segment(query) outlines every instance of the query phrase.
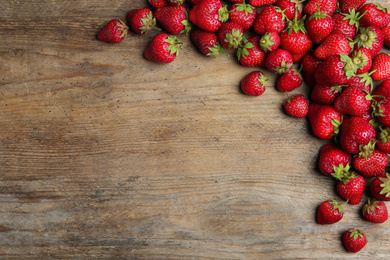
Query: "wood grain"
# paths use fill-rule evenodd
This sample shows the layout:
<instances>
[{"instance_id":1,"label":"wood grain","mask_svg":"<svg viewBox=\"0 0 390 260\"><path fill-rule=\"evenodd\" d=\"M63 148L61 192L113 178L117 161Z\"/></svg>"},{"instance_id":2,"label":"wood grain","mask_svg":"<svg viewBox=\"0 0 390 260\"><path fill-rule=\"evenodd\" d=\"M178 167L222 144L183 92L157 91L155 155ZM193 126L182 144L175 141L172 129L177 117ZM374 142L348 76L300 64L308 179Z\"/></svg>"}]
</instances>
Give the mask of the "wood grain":
<instances>
[{"instance_id":1,"label":"wood grain","mask_svg":"<svg viewBox=\"0 0 390 260\"><path fill-rule=\"evenodd\" d=\"M335 181L319 174L316 161L319 149L325 142L313 137L306 119L294 119L284 114L282 108L286 95L274 90L275 75L265 72L269 79L267 91L260 97L244 96L239 89L239 81L253 69L239 66L233 54L212 59L202 56L184 35L179 36L185 45L176 61L170 64L156 64L143 59L143 51L157 31L141 36L132 33L121 44L107 44L96 40L96 33L109 19L118 18L125 20L129 10L148 6L146 1L87 0L0 1L0 227L0 259L75 259L79 258L134 259L353 259L385 259L390 255L389 222L378 225L367 223L360 215L361 206L345 205L345 219L331 226L321 226L315 223L315 210L323 200L338 197L334 189ZM357 255L347 254L341 243L341 233L351 227L358 227L366 231L370 243ZM307 94L311 90L305 85L293 92ZM389 1L377 1L389 8Z\"/></svg>"}]
</instances>

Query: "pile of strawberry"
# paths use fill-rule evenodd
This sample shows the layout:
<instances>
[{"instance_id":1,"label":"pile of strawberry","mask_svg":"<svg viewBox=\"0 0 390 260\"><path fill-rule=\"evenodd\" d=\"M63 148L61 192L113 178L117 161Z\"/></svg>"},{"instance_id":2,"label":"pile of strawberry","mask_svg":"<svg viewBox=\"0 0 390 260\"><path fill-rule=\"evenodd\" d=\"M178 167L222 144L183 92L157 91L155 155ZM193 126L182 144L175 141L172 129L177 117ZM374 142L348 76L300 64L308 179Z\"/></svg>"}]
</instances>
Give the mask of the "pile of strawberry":
<instances>
[{"instance_id":1,"label":"pile of strawberry","mask_svg":"<svg viewBox=\"0 0 390 260\"><path fill-rule=\"evenodd\" d=\"M390 150L390 56L381 49L390 47L390 11L378 4L368 3L364 0L248 0L227 0L223 3L218 0L149 0L149 7L131 10L127 16L128 26L117 18L111 21L97 34L98 40L119 43L126 37L129 26L136 34L143 34L152 29L161 30L145 49L144 56L148 60L161 63L170 63L177 57L182 44L177 35L185 32L203 55L216 57L222 53L233 52L242 66L260 69L251 72L242 79L240 86L244 94L258 96L265 92L267 79L261 68L277 74L276 89L282 92L290 92L301 86L304 80L311 88L310 99L301 94L292 95L283 105L288 115L299 118L307 117L314 135L323 140L329 140L319 151L319 169L322 174L335 180L339 196L345 201L340 204L335 198L321 203L316 214L318 224L331 224L340 221L343 216L342 204L347 203L354 205L360 204L367 186L370 197L362 208L364 219L374 223L383 223L389 218L385 201L390 201L390 174L386 173ZM366 245L366 235L358 229L351 229L345 232L342 239L346 249L350 252L359 252Z\"/></svg>"}]
</instances>

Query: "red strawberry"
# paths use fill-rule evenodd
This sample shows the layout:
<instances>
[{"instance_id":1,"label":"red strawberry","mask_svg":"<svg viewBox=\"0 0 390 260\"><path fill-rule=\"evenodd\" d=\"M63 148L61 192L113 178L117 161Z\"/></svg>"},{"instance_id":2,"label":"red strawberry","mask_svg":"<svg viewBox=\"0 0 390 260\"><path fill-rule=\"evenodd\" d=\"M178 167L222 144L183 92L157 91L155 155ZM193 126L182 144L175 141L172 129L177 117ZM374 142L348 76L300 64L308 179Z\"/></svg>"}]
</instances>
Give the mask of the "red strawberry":
<instances>
[{"instance_id":1,"label":"red strawberry","mask_svg":"<svg viewBox=\"0 0 390 260\"><path fill-rule=\"evenodd\" d=\"M337 181L338 179L337 186L337 190L340 196L346 200L347 200L349 204L355 205L360 203L365 189L365 179L360 175L353 173L350 169L349 163L346 167L341 166L335 167L335 171L331 174Z\"/></svg>"},{"instance_id":2,"label":"red strawberry","mask_svg":"<svg viewBox=\"0 0 390 260\"><path fill-rule=\"evenodd\" d=\"M355 11L354 9L353 9L346 13L337 13L333 14L332 19L334 23L333 33L335 33L339 34L348 39L353 39L356 35L357 31L359 27L359 21L361 18L360 13Z\"/></svg>"},{"instance_id":3,"label":"red strawberry","mask_svg":"<svg viewBox=\"0 0 390 260\"><path fill-rule=\"evenodd\" d=\"M275 32L266 32L266 33L262 35L259 44L260 48L265 52L271 52L279 48L280 42L280 35Z\"/></svg>"},{"instance_id":4,"label":"red strawberry","mask_svg":"<svg viewBox=\"0 0 390 260\"><path fill-rule=\"evenodd\" d=\"M159 8L165 6L169 5L168 4L167 0L148 0L148 1L152 7L153 6L155 8Z\"/></svg>"},{"instance_id":5,"label":"red strawberry","mask_svg":"<svg viewBox=\"0 0 390 260\"><path fill-rule=\"evenodd\" d=\"M127 36L128 28L123 22L117 19L113 19L115 20L112 20L100 30L97 34L97 39L101 41L109 42L114 43L118 43L122 41Z\"/></svg>"},{"instance_id":6,"label":"red strawberry","mask_svg":"<svg viewBox=\"0 0 390 260\"><path fill-rule=\"evenodd\" d=\"M346 250L352 253L356 253L362 250L367 243L367 240L365 235L362 231L355 229L350 229L344 233L342 238L344 246L345 246Z\"/></svg>"},{"instance_id":7,"label":"red strawberry","mask_svg":"<svg viewBox=\"0 0 390 260\"><path fill-rule=\"evenodd\" d=\"M382 81L381 82L377 87L373 93L373 98L377 101L379 101L386 97L390 97L390 79L386 79Z\"/></svg>"},{"instance_id":8,"label":"red strawberry","mask_svg":"<svg viewBox=\"0 0 390 260\"><path fill-rule=\"evenodd\" d=\"M282 10L284 10L284 13L287 19L289 20L293 20L296 14L298 20L302 18L303 16L303 5L301 0L277 0L274 5L278 7Z\"/></svg>"},{"instance_id":9,"label":"red strawberry","mask_svg":"<svg viewBox=\"0 0 390 260\"><path fill-rule=\"evenodd\" d=\"M242 3L245 1L243 0L224 0L230 3Z\"/></svg>"},{"instance_id":10,"label":"red strawberry","mask_svg":"<svg viewBox=\"0 0 390 260\"><path fill-rule=\"evenodd\" d=\"M376 3L367 3L360 7L360 12L365 14L361 17L360 23L361 21L361 26L367 27L368 26L373 26L377 27L381 29L386 26L389 25L390 21L390 11L386 8L382 7L380 4Z\"/></svg>"},{"instance_id":11,"label":"red strawberry","mask_svg":"<svg viewBox=\"0 0 390 260\"><path fill-rule=\"evenodd\" d=\"M377 27L371 26L367 27L360 27L359 31L356 36L354 40L355 45L354 49L362 48L367 49L372 57L373 57L379 53L384 43L384 35L382 31Z\"/></svg>"},{"instance_id":12,"label":"red strawberry","mask_svg":"<svg viewBox=\"0 0 390 260\"><path fill-rule=\"evenodd\" d=\"M341 126L340 137L339 141L342 149L346 152L350 154L355 154L359 153L359 145L367 145L371 141L375 139L376 135L375 128L368 122L362 118L358 117L349 117L344 120Z\"/></svg>"},{"instance_id":13,"label":"red strawberry","mask_svg":"<svg viewBox=\"0 0 390 260\"><path fill-rule=\"evenodd\" d=\"M270 6L265 6L258 14L253 25L253 28L256 33L262 35L267 32L272 32L281 33L284 28L286 25L285 17L282 10L278 7L269 5Z\"/></svg>"},{"instance_id":14,"label":"red strawberry","mask_svg":"<svg viewBox=\"0 0 390 260\"><path fill-rule=\"evenodd\" d=\"M390 97L385 97L385 98L381 100L376 104L375 104L373 113L374 117L378 120L378 122L387 127L390 126Z\"/></svg>"},{"instance_id":15,"label":"red strawberry","mask_svg":"<svg viewBox=\"0 0 390 260\"><path fill-rule=\"evenodd\" d=\"M200 51L203 54L207 56L214 56L214 57L218 56L222 53L224 53L223 47L219 44L218 38L216 34L214 33L206 32L199 29L197 29L190 34L190 38L191 40Z\"/></svg>"},{"instance_id":16,"label":"red strawberry","mask_svg":"<svg viewBox=\"0 0 390 260\"><path fill-rule=\"evenodd\" d=\"M162 63L170 63L174 61L178 54L180 49L182 48L182 43L177 37L169 35L165 33L160 33L155 36L145 50L144 53L145 58L151 61Z\"/></svg>"},{"instance_id":17,"label":"red strawberry","mask_svg":"<svg viewBox=\"0 0 390 260\"><path fill-rule=\"evenodd\" d=\"M288 71L289 71L293 64L293 60L292 56L288 51L278 48L277 49L271 52L267 55L266 62L265 64L268 71L274 72L280 74L282 74Z\"/></svg>"},{"instance_id":18,"label":"red strawberry","mask_svg":"<svg viewBox=\"0 0 390 260\"><path fill-rule=\"evenodd\" d=\"M376 145L379 150L387 154L390 154L390 128L386 128L384 129L380 127L380 131L378 136Z\"/></svg>"},{"instance_id":19,"label":"red strawberry","mask_svg":"<svg viewBox=\"0 0 390 260\"><path fill-rule=\"evenodd\" d=\"M346 87L342 92L337 98L334 104L335 110L343 114L354 116L362 116L365 112L369 110L371 104L372 96L364 92L360 89L356 87Z\"/></svg>"},{"instance_id":20,"label":"red strawberry","mask_svg":"<svg viewBox=\"0 0 390 260\"><path fill-rule=\"evenodd\" d=\"M374 199L368 199L368 201L364 206L362 210L363 212L363 217L368 221L375 223L383 223L387 221L388 219L388 211L386 205L383 201L378 201Z\"/></svg>"},{"instance_id":21,"label":"red strawberry","mask_svg":"<svg viewBox=\"0 0 390 260\"><path fill-rule=\"evenodd\" d=\"M284 108L286 113L290 116L298 118L305 118L308 112L308 102L305 96L301 94L296 94L289 98L288 98L284 104Z\"/></svg>"},{"instance_id":22,"label":"red strawberry","mask_svg":"<svg viewBox=\"0 0 390 260\"><path fill-rule=\"evenodd\" d=\"M332 33L334 26L334 22L332 18L328 15L320 11L318 11L313 14L307 19L305 21L305 25L307 32L314 44L320 44L328 35Z\"/></svg>"},{"instance_id":23,"label":"red strawberry","mask_svg":"<svg viewBox=\"0 0 390 260\"><path fill-rule=\"evenodd\" d=\"M193 6L200 2L201 1L203 0L188 0L189 3Z\"/></svg>"},{"instance_id":24,"label":"red strawberry","mask_svg":"<svg viewBox=\"0 0 390 260\"><path fill-rule=\"evenodd\" d=\"M331 86L323 85L316 83L313 88L311 94L311 100L316 103L323 105L330 105L334 103L334 102L340 94L342 92L343 86Z\"/></svg>"},{"instance_id":25,"label":"red strawberry","mask_svg":"<svg viewBox=\"0 0 390 260\"><path fill-rule=\"evenodd\" d=\"M390 55L386 53L381 52L374 57L372 61L372 65L371 69L372 73L372 77L373 79L378 81L386 79L390 77Z\"/></svg>"},{"instance_id":26,"label":"red strawberry","mask_svg":"<svg viewBox=\"0 0 390 260\"><path fill-rule=\"evenodd\" d=\"M373 81L371 77L370 73L365 73L363 74L359 74L350 78L349 82L347 83L347 87L355 87L363 91L364 92L369 93L372 91L373 85ZM374 99L374 96L371 96L372 99Z\"/></svg>"},{"instance_id":27,"label":"red strawberry","mask_svg":"<svg viewBox=\"0 0 390 260\"><path fill-rule=\"evenodd\" d=\"M266 54L259 46L260 38L259 36L252 36L247 39L248 40L244 39L243 41L244 43L238 48L237 52L237 56L239 61L243 66L250 67L263 67L265 66Z\"/></svg>"},{"instance_id":28,"label":"red strawberry","mask_svg":"<svg viewBox=\"0 0 390 260\"><path fill-rule=\"evenodd\" d=\"M352 156L341 149L335 145L331 144L326 144L320 149L319 158L319 168L320 172L326 176L331 176L331 174L335 172L335 167L345 167L352 162Z\"/></svg>"},{"instance_id":29,"label":"red strawberry","mask_svg":"<svg viewBox=\"0 0 390 260\"><path fill-rule=\"evenodd\" d=\"M259 71L253 71L245 76L241 82L241 89L245 94L253 96L257 96L261 95L265 92L266 88L266 83L268 79L265 76L263 72Z\"/></svg>"},{"instance_id":30,"label":"red strawberry","mask_svg":"<svg viewBox=\"0 0 390 260\"><path fill-rule=\"evenodd\" d=\"M221 0L202 0L195 5L189 12L189 20L194 24L204 31L213 32L217 32L220 27L221 27L222 23L228 21L228 11L226 6L222 6Z\"/></svg>"},{"instance_id":31,"label":"red strawberry","mask_svg":"<svg viewBox=\"0 0 390 260\"><path fill-rule=\"evenodd\" d=\"M305 14L309 15L313 14L318 11L319 8L320 10L320 11L325 13L330 16L335 12L337 5L337 0L309 0L305 5L303 10Z\"/></svg>"},{"instance_id":32,"label":"red strawberry","mask_svg":"<svg viewBox=\"0 0 390 260\"><path fill-rule=\"evenodd\" d=\"M384 172L388 162L389 158L387 154L375 148L375 141L373 142L370 141L367 145L360 147L360 153L353 158L352 165L355 170L360 173L363 177L368 178L375 177L379 175Z\"/></svg>"},{"instance_id":33,"label":"red strawberry","mask_svg":"<svg viewBox=\"0 0 390 260\"><path fill-rule=\"evenodd\" d=\"M155 27L156 23L156 19L153 14L151 10L147 8L143 8L139 9L134 9L129 12L127 16L129 23L130 26L133 31L138 34L144 34L149 30L153 28L158 29Z\"/></svg>"},{"instance_id":34,"label":"red strawberry","mask_svg":"<svg viewBox=\"0 0 390 260\"><path fill-rule=\"evenodd\" d=\"M249 0L249 4L255 7L258 7L266 5L270 5L274 4L277 0Z\"/></svg>"},{"instance_id":35,"label":"red strawberry","mask_svg":"<svg viewBox=\"0 0 390 260\"><path fill-rule=\"evenodd\" d=\"M366 49L364 49L360 48L362 49L357 49L353 50L349 56L351 57L353 63L357 65L358 69L357 68L356 74L363 74L369 71L372 65L372 56L371 58L369 51Z\"/></svg>"},{"instance_id":36,"label":"red strawberry","mask_svg":"<svg viewBox=\"0 0 390 260\"><path fill-rule=\"evenodd\" d=\"M338 85L343 85L348 84L352 76L355 76L358 68L352 61L352 59L348 55L344 54L334 55L327 58L323 60L323 61L318 67L315 73L315 79L318 84L333 86Z\"/></svg>"},{"instance_id":37,"label":"red strawberry","mask_svg":"<svg viewBox=\"0 0 390 260\"><path fill-rule=\"evenodd\" d=\"M181 5L176 6L169 6L163 7L156 9L154 14L157 20L162 26L169 34L178 34L183 32L187 34L191 29L191 25L187 19L187 11L185 7Z\"/></svg>"},{"instance_id":38,"label":"red strawberry","mask_svg":"<svg viewBox=\"0 0 390 260\"><path fill-rule=\"evenodd\" d=\"M358 10L364 3L365 5L366 0L339 0L339 7L342 13L348 13L350 9L351 10Z\"/></svg>"},{"instance_id":39,"label":"red strawberry","mask_svg":"<svg viewBox=\"0 0 390 260\"><path fill-rule=\"evenodd\" d=\"M389 48L390 48L390 26L387 26L381 29L381 30L384 36L384 45Z\"/></svg>"},{"instance_id":40,"label":"red strawberry","mask_svg":"<svg viewBox=\"0 0 390 260\"><path fill-rule=\"evenodd\" d=\"M276 87L279 91L284 92L290 92L295 89L301 86L303 82L300 73L293 68L292 68L286 72L281 74L277 80L276 85Z\"/></svg>"},{"instance_id":41,"label":"red strawberry","mask_svg":"<svg viewBox=\"0 0 390 260\"><path fill-rule=\"evenodd\" d=\"M388 173L383 173L373 179L370 185L370 193L372 197L378 200L383 201L390 201L390 174Z\"/></svg>"},{"instance_id":42,"label":"red strawberry","mask_svg":"<svg viewBox=\"0 0 390 260\"><path fill-rule=\"evenodd\" d=\"M338 134L341 123L341 114L335 110L332 106L328 105L321 105L312 102L309 106L308 118L310 122L313 133L319 138L325 140L331 140L334 136Z\"/></svg>"},{"instance_id":43,"label":"red strawberry","mask_svg":"<svg viewBox=\"0 0 390 260\"><path fill-rule=\"evenodd\" d=\"M182 4L186 1L184 0L167 0L167 3L172 6L177 6L184 5Z\"/></svg>"},{"instance_id":44,"label":"red strawberry","mask_svg":"<svg viewBox=\"0 0 390 260\"><path fill-rule=\"evenodd\" d=\"M217 34L219 41L222 46L223 47L227 49L237 49L240 45L242 41L243 37L243 32L244 32L240 24L236 22L227 22L222 24Z\"/></svg>"},{"instance_id":45,"label":"red strawberry","mask_svg":"<svg viewBox=\"0 0 390 260\"><path fill-rule=\"evenodd\" d=\"M334 199L322 202L317 211L317 215L316 219L319 224L331 224L339 222L343 217L343 210L341 205Z\"/></svg>"},{"instance_id":46,"label":"red strawberry","mask_svg":"<svg viewBox=\"0 0 390 260\"><path fill-rule=\"evenodd\" d=\"M229 21L231 22L235 22L239 23L244 31L246 31L251 28L256 18L258 13L256 9L252 6L244 2L232 6L228 9L229 13Z\"/></svg>"},{"instance_id":47,"label":"red strawberry","mask_svg":"<svg viewBox=\"0 0 390 260\"><path fill-rule=\"evenodd\" d=\"M317 58L323 60L331 56L343 54L348 55L351 51L350 42L346 38L339 34L333 33L332 33L325 38L319 46L315 49L314 53L316 57Z\"/></svg>"},{"instance_id":48,"label":"red strawberry","mask_svg":"<svg viewBox=\"0 0 390 260\"><path fill-rule=\"evenodd\" d=\"M315 85L315 72L322 61L316 58L313 52L307 52L302 59L302 68L303 76L305 80L308 85L313 86Z\"/></svg>"}]
</instances>

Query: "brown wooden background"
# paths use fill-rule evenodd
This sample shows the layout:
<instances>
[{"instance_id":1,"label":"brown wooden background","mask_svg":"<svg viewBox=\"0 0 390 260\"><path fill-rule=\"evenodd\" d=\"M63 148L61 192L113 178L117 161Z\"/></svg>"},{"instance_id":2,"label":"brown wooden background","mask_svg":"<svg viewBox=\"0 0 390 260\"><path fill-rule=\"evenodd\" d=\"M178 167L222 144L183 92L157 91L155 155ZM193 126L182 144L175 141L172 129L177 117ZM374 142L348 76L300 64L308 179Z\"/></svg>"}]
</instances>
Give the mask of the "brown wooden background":
<instances>
[{"instance_id":1,"label":"brown wooden background","mask_svg":"<svg viewBox=\"0 0 390 260\"><path fill-rule=\"evenodd\" d=\"M238 89L240 80L253 69L240 66L233 55L207 58L200 54L185 35L178 36L184 43L184 48L174 63L161 65L143 59L143 51L157 31L151 31L141 37L132 33L121 44L108 44L95 40L96 32L111 19L118 18L125 20L127 12L135 8L148 7L147 1L91 0L6 0L0 0L0 259L92 258L157 259L350 259L384 259L390 255L390 223L370 224L363 220L360 214L362 204L356 206L346 205L344 220L331 226L322 226L315 223L315 212L320 202L334 197L340 199L335 192L335 182L319 173L316 164L319 149L325 143L311 135L307 120L290 118L281 109L286 96L274 89L275 76L266 72L270 86L261 97L244 96ZM358 255L346 253L340 239L342 232L351 227L358 227L367 232L368 244ZM303 86L292 93L310 93L308 86ZM389 7L389 1L378 1Z\"/></svg>"}]
</instances>

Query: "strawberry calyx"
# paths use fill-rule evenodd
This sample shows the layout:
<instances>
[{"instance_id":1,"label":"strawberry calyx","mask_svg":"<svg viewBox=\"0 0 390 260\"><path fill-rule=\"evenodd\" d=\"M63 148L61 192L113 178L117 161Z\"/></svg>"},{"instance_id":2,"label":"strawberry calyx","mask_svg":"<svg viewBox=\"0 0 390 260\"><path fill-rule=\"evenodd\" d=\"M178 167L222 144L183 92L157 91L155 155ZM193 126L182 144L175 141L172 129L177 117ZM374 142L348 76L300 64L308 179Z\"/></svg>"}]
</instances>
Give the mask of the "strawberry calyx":
<instances>
[{"instance_id":1,"label":"strawberry calyx","mask_svg":"<svg viewBox=\"0 0 390 260\"><path fill-rule=\"evenodd\" d=\"M227 5L223 5L218 11L218 20L223 23L227 21L228 21L229 17L229 13Z\"/></svg>"},{"instance_id":2,"label":"strawberry calyx","mask_svg":"<svg viewBox=\"0 0 390 260\"><path fill-rule=\"evenodd\" d=\"M260 85L265 86L267 81L268 81L268 78L263 74L262 73L258 79L257 80L262 84Z\"/></svg>"},{"instance_id":3,"label":"strawberry calyx","mask_svg":"<svg viewBox=\"0 0 390 260\"><path fill-rule=\"evenodd\" d=\"M231 33L227 33L225 36L225 37L224 41L227 42L229 47L235 49L239 47L242 41L243 37L243 33L238 29L232 29Z\"/></svg>"},{"instance_id":4,"label":"strawberry calyx","mask_svg":"<svg viewBox=\"0 0 390 260\"><path fill-rule=\"evenodd\" d=\"M383 129L380 125L379 127L380 131L379 138L381 141L383 145L388 141L390 140L390 131L387 129Z\"/></svg>"},{"instance_id":5,"label":"strawberry calyx","mask_svg":"<svg viewBox=\"0 0 390 260\"><path fill-rule=\"evenodd\" d=\"M356 76L356 73L359 67L353 61L348 55L344 54L340 54L340 60L345 63L343 70L345 73L347 79L349 79L354 76Z\"/></svg>"},{"instance_id":6,"label":"strawberry calyx","mask_svg":"<svg viewBox=\"0 0 390 260\"><path fill-rule=\"evenodd\" d=\"M273 41L272 34L267 32L266 33L262 35L259 42L259 46L264 52L272 50L271 49L270 45L271 47L275 42Z\"/></svg>"},{"instance_id":7,"label":"strawberry calyx","mask_svg":"<svg viewBox=\"0 0 390 260\"><path fill-rule=\"evenodd\" d=\"M287 23L286 29L283 31L288 31L288 35L290 35L292 32L293 31L296 33L303 32L301 33L306 33L307 31L305 25L306 14L305 16L304 16L300 19L297 18L297 10L295 10L295 16L293 20L291 22L290 19ZM283 14L285 17L284 13Z\"/></svg>"},{"instance_id":8,"label":"strawberry calyx","mask_svg":"<svg viewBox=\"0 0 390 260\"><path fill-rule=\"evenodd\" d=\"M354 9L349 9L349 13L343 13L344 17L343 20L349 20L349 25L354 25L357 30L359 27L359 23L360 19L364 16L367 11L366 11L362 14L359 13L361 12L356 12L356 10Z\"/></svg>"},{"instance_id":9,"label":"strawberry calyx","mask_svg":"<svg viewBox=\"0 0 390 260\"><path fill-rule=\"evenodd\" d=\"M367 203L363 206L363 213L365 213L370 214L368 213L373 212L375 214L377 209L381 208L380 207L378 204L379 201L378 200L369 198Z\"/></svg>"},{"instance_id":10,"label":"strawberry calyx","mask_svg":"<svg viewBox=\"0 0 390 260\"><path fill-rule=\"evenodd\" d=\"M361 74L355 75L360 78L361 78L360 82L365 83L365 87L366 86L370 85L370 91L372 91L374 84L373 80L371 76L374 71L373 71L368 73L368 72ZM373 95L370 97L380 97L377 95Z\"/></svg>"},{"instance_id":11,"label":"strawberry calyx","mask_svg":"<svg viewBox=\"0 0 390 260\"><path fill-rule=\"evenodd\" d=\"M361 69L368 64L369 58L366 53L360 50L353 54L351 58L353 63L359 68Z\"/></svg>"},{"instance_id":12,"label":"strawberry calyx","mask_svg":"<svg viewBox=\"0 0 390 260\"><path fill-rule=\"evenodd\" d=\"M140 29L142 33L142 34L149 30L149 29L153 28L160 31L161 29L156 26L156 18L154 17L152 12L149 12L146 17L141 19L141 21L143 25Z\"/></svg>"},{"instance_id":13,"label":"strawberry calyx","mask_svg":"<svg viewBox=\"0 0 390 260\"><path fill-rule=\"evenodd\" d=\"M367 158L371 156L371 155L374 151L375 150L376 140L371 140L365 145L360 144L359 147L359 153L355 156L362 157L364 157L366 161L367 159Z\"/></svg>"},{"instance_id":14,"label":"strawberry calyx","mask_svg":"<svg viewBox=\"0 0 390 260\"><path fill-rule=\"evenodd\" d=\"M183 33L184 32L188 37L188 33L192 30L193 24L191 23L189 19L188 12L186 12L186 19L181 22L184 26L183 30L179 33Z\"/></svg>"},{"instance_id":15,"label":"strawberry calyx","mask_svg":"<svg viewBox=\"0 0 390 260\"><path fill-rule=\"evenodd\" d=\"M353 228L354 229L350 229L348 230L349 234L350 237L354 239L352 240L357 240L359 237L364 238L364 233L360 230Z\"/></svg>"},{"instance_id":16,"label":"strawberry calyx","mask_svg":"<svg viewBox=\"0 0 390 260\"><path fill-rule=\"evenodd\" d=\"M377 9L386 13L390 14L390 10L389 9L382 6L381 4L377 3L371 3L376 6Z\"/></svg>"},{"instance_id":17,"label":"strawberry calyx","mask_svg":"<svg viewBox=\"0 0 390 260\"><path fill-rule=\"evenodd\" d=\"M219 56L221 53L226 54L224 55L229 56L224 50L224 49L219 43L214 45L210 47L208 47L208 48L210 52L209 53L208 52L206 56L210 56L215 57Z\"/></svg>"},{"instance_id":18,"label":"strawberry calyx","mask_svg":"<svg viewBox=\"0 0 390 260\"><path fill-rule=\"evenodd\" d=\"M349 163L345 166L343 164L339 164L339 166L335 166L334 165L333 170L335 172L331 173L332 178L333 177L337 180L342 182L345 184L351 180L358 177L351 171L351 167Z\"/></svg>"},{"instance_id":19,"label":"strawberry calyx","mask_svg":"<svg viewBox=\"0 0 390 260\"><path fill-rule=\"evenodd\" d=\"M386 177L384 178L385 177L380 177L379 179L382 183L381 182L380 187L382 187L382 190L380 192L381 195L385 195L385 197L390 197L390 174L388 173L386 173Z\"/></svg>"},{"instance_id":20,"label":"strawberry calyx","mask_svg":"<svg viewBox=\"0 0 390 260\"><path fill-rule=\"evenodd\" d=\"M358 45L356 46L359 48L372 48L373 43L376 42L377 42L377 33L372 30L369 29L371 28L360 28L360 32L355 38L354 43Z\"/></svg>"},{"instance_id":21,"label":"strawberry calyx","mask_svg":"<svg viewBox=\"0 0 390 260\"><path fill-rule=\"evenodd\" d=\"M332 119L331 122L331 123L333 127L333 132L332 136L337 136L339 133L340 127L342 123L342 120L340 121L336 119Z\"/></svg>"},{"instance_id":22,"label":"strawberry calyx","mask_svg":"<svg viewBox=\"0 0 390 260\"><path fill-rule=\"evenodd\" d=\"M333 207L332 211L336 210L341 214L343 214L343 210L342 205L343 205L348 202L345 202L341 204L339 203L333 198L332 201L329 201L329 205L330 203Z\"/></svg>"},{"instance_id":23,"label":"strawberry calyx","mask_svg":"<svg viewBox=\"0 0 390 260\"><path fill-rule=\"evenodd\" d=\"M291 63L285 63L287 62L283 60L280 67L273 68L274 71L278 74L282 74L288 72L291 68L293 64Z\"/></svg>"},{"instance_id":24,"label":"strawberry calyx","mask_svg":"<svg viewBox=\"0 0 390 260\"><path fill-rule=\"evenodd\" d=\"M171 55L175 55L178 56L179 52L180 48L181 50L183 46L182 47L183 43L175 36L169 36L164 41L170 44L167 48Z\"/></svg>"},{"instance_id":25,"label":"strawberry calyx","mask_svg":"<svg viewBox=\"0 0 390 260\"><path fill-rule=\"evenodd\" d=\"M254 7L252 5L244 3L246 2L244 1L241 3L236 4L237 8L234 10L242 12L243 11L244 11L246 16L250 13L251 14L253 13L254 9Z\"/></svg>"},{"instance_id":26,"label":"strawberry calyx","mask_svg":"<svg viewBox=\"0 0 390 260\"><path fill-rule=\"evenodd\" d=\"M245 38L243 38L241 46L239 46L239 47L236 54L239 61L242 58L244 58L251 53L248 52L248 49L250 49L254 47L254 45Z\"/></svg>"},{"instance_id":27,"label":"strawberry calyx","mask_svg":"<svg viewBox=\"0 0 390 260\"><path fill-rule=\"evenodd\" d=\"M323 19L327 17L331 17L329 15L321 11L321 9L318 3L317 4L318 11L312 14L309 18L309 20L315 19L316 20Z\"/></svg>"}]
</instances>

